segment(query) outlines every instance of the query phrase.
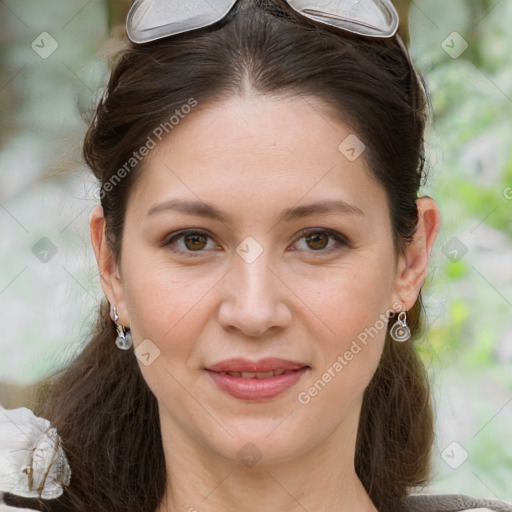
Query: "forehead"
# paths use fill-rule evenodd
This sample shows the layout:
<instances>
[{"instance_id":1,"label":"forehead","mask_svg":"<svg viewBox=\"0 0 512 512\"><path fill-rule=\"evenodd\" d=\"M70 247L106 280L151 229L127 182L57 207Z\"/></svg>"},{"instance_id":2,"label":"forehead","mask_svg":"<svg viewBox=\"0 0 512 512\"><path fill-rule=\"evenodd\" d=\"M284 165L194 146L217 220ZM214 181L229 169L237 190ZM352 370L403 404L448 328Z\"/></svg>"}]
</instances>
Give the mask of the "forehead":
<instances>
[{"instance_id":1,"label":"forehead","mask_svg":"<svg viewBox=\"0 0 512 512\"><path fill-rule=\"evenodd\" d=\"M146 160L132 196L136 204L144 208L168 197L185 197L196 200L200 199L220 205L247 208L252 205L269 210L275 206L292 205L303 199L312 202L323 198L344 200L354 204L362 210L386 208L385 192L373 177L365 159L364 146L349 125L334 119L326 105L314 97L237 97L197 107L179 121L162 141L158 141Z\"/></svg>"}]
</instances>

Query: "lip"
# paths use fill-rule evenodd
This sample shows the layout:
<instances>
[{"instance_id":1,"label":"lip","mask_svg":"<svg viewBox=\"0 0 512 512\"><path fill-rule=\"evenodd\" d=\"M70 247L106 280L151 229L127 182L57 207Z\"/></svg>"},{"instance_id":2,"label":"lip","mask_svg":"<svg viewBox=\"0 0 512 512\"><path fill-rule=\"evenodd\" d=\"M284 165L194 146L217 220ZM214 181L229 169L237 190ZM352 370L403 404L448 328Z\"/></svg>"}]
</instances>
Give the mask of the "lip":
<instances>
[{"instance_id":1,"label":"lip","mask_svg":"<svg viewBox=\"0 0 512 512\"><path fill-rule=\"evenodd\" d=\"M206 369L215 372L250 372L254 373L261 372L266 372L272 370L278 370L293 371L308 366L306 363L292 361L279 358L267 357L255 362L241 358L234 358L225 360L207 367Z\"/></svg>"},{"instance_id":2,"label":"lip","mask_svg":"<svg viewBox=\"0 0 512 512\"><path fill-rule=\"evenodd\" d=\"M235 398L247 401L261 401L273 399L284 393L296 384L310 367L302 363L276 358L266 358L255 362L242 359L231 359L209 366L206 370L220 390ZM283 374L261 378L245 378L223 374L218 372L240 372L263 373L272 370L284 370Z\"/></svg>"}]
</instances>

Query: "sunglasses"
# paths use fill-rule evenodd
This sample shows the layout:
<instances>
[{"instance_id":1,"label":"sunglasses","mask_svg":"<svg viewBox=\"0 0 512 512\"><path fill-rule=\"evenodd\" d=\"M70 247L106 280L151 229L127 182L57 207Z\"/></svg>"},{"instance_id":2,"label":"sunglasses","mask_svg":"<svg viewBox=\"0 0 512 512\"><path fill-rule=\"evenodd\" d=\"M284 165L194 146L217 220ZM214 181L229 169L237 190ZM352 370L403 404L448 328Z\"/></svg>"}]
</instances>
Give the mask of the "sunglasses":
<instances>
[{"instance_id":1,"label":"sunglasses","mask_svg":"<svg viewBox=\"0 0 512 512\"><path fill-rule=\"evenodd\" d=\"M127 16L127 35L133 43L144 43L209 26L223 19L236 4L237 0L135 0ZM286 0L288 5L303 17L350 32L368 37L385 38L393 36L398 29L399 17L390 0Z\"/></svg>"}]
</instances>

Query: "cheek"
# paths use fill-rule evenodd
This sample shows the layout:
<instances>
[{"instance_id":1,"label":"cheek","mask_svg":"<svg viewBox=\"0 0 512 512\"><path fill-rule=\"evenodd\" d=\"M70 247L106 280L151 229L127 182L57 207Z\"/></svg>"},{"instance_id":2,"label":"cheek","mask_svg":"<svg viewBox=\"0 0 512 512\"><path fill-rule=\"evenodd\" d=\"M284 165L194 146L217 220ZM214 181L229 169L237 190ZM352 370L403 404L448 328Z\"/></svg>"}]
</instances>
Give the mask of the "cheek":
<instances>
[{"instance_id":1,"label":"cheek","mask_svg":"<svg viewBox=\"0 0 512 512\"><path fill-rule=\"evenodd\" d=\"M200 375L196 372L199 359L195 356L204 326L204 319L211 315L207 298L208 292L216 282L211 276L191 279L190 275L175 269L169 269L165 266L152 265L146 266L138 259L133 266L126 265L126 269L131 272L125 287L125 298L136 351L140 343L149 339L154 346L157 356L153 361L153 355L149 365L145 365L143 358L139 358L139 366L145 381L161 404L174 404L166 409L177 420L180 416L180 411L187 411L191 414L202 415L201 410L193 412L195 406L185 390L194 388L194 380Z\"/></svg>"},{"instance_id":2,"label":"cheek","mask_svg":"<svg viewBox=\"0 0 512 512\"><path fill-rule=\"evenodd\" d=\"M149 254L147 258L141 250L133 257L127 256L124 262L125 275L124 292L131 327L134 334L135 341L149 338L160 344L165 344L172 340L178 341L183 333L189 333L184 337L189 338L194 331L194 326L199 324L192 321L196 317L209 292L218 280L210 273L198 270L191 273L190 269L185 269L170 265L166 262L156 261Z\"/></svg>"},{"instance_id":3,"label":"cheek","mask_svg":"<svg viewBox=\"0 0 512 512\"><path fill-rule=\"evenodd\" d=\"M308 414L320 419L326 429L335 428L350 411L354 412L354 407L362 402L363 395L379 363L384 345L388 322L387 295L378 290L373 281L374 276L367 275L368 281L360 279L347 280L332 288L319 299L312 309L319 311L325 329L321 330L329 335L316 334L316 364L311 374L298 391L297 400L299 407L304 407ZM374 289L374 293L367 292Z\"/></svg>"},{"instance_id":4,"label":"cheek","mask_svg":"<svg viewBox=\"0 0 512 512\"><path fill-rule=\"evenodd\" d=\"M378 329L382 330L382 320L389 311L392 289L392 265L384 261L376 261L349 265L343 268L329 269L325 276L314 275L306 280L298 279L295 284L294 290L310 310L310 317L313 313L318 319L317 324L321 329L328 346L333 345L340 350L350 341L374 326L378 322Z\"/></svg>"},{"instance_id":5,"label":"cheek","mask_svg":"<svg viewBox=\"0 0 512 512\"><path fill-rule=\"evenodd\" d=\"M315 339L317 364L309 379L301 389L302 395L298 395L298 402L303 405L315 402L318 407L317 414L324 415L329 408L326 404L337 404L339 414L343 414L344 407L356 399L361 398L377 367L381 356L387 330L392 282L392 259L373 259L363 264L359 264L332 271L330 279L324 280L317 293L313 293L311 287L304 286L299 290L313 314L309 312L311 321L319 330L310 330L310 335Z\"/></svg>"}]
</instances>

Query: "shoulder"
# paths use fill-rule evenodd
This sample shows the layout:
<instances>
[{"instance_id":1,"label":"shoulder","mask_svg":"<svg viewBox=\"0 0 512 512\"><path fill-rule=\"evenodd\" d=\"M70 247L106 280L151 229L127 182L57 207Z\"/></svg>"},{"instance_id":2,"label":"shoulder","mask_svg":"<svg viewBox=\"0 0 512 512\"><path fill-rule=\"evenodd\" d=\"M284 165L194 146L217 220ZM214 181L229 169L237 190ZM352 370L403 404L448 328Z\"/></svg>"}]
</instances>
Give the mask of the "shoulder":
<instances>
[{"instance_id":1,"label":"shoulder","mask_svg":"<svg viewBox=\"0 0 512 512\"><path fill-rule=\"evenodd\" d=\"M69 485L71 477L71 470L59 436L47 419L35 416L33 412L27 408L5 409L0 403L0 496L4 492L27 498L55 499L63 493L63 487ZM0 499L0 506L4 500Z\"/></svg>"},{"instance_id":2,"label":"shoulder","mask_svg":"<svg viewBox=\"0 0 512 512\"><path fill-rule=\"evenodd\" d=\"M495 499L479 498L464 494L414 494L409 496L405 500L406 510L409 512L512 512L512 503Z\"/></svg>"}]
</instances>

